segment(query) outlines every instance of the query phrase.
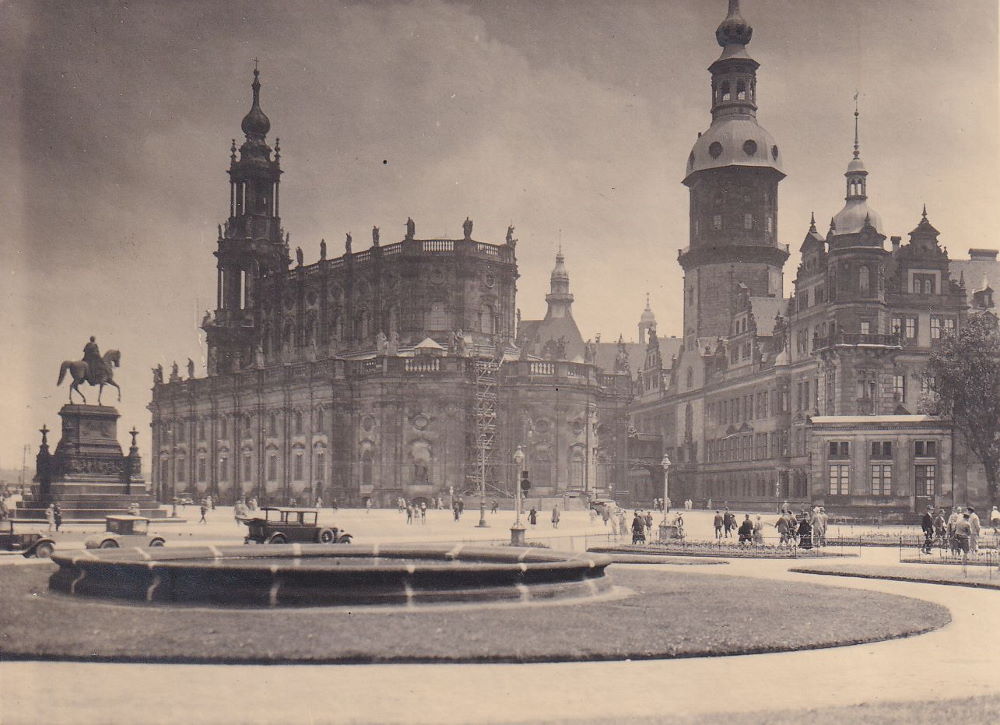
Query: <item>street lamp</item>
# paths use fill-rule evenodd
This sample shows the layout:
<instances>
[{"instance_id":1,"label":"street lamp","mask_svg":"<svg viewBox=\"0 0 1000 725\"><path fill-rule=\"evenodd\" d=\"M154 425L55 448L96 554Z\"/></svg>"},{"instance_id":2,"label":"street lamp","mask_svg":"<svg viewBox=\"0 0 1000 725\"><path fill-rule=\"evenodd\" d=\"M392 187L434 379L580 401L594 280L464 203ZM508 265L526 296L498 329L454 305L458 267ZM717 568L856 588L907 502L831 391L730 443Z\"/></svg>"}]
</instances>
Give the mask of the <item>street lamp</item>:
<instances>
[{"instance_id":1,"label":"street lamp","mask_svg":"<svg viewBox=\"0 0 1000 725\"><path fill-rule=\"evenodd\" d=\"M669 467L671 466L671 462L667 454L664 455L660 463L664 470L663 493L663 501L662 505L663 513L663 523L666 524L667 520L667 506L669 483Z\"/></svg>"},{"instance_id":2,"label":"street lamp","mask_svg":"<svg viewBox=\"0 0 1000 725\"><path fill-rule=\"evenodd\" d=\"M520 474L526 457L523 448L519 445L513 455L513 459L516 465L515 484L515 505L516 519L514 524L511 528L511 545L524 546L524 534L525 530L521 523L520 517L521 513L521 487Z\"/></svg>"}]
</instances>

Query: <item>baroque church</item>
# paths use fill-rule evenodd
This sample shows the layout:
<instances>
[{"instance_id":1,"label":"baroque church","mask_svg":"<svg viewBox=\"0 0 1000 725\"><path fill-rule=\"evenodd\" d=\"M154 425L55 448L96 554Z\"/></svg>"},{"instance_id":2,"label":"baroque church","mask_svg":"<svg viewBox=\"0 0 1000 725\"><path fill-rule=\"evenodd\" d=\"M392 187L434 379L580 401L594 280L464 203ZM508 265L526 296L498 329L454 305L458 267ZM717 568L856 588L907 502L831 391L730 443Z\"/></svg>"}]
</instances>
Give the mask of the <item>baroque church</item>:
<instances>
[{"instance_id":1,"label":"baroque church","mask_svg":"<svg viewBox=\"0 0 1000 725\"><path fill-rule=\"evenodd\" d=\"M604 491L626 478L627 406L631 390L627 353L619 354L617 367L599 368L593 343L585 350L571 310L572 297L561 251L553 272L546 329L532 331L539 344L516 346L516 240L511 226L502 242L474 238L472 220L466 218L458 238L419 238L413 219L406 220L404 237L384 243L376 226L368 248L355 251L348 233L342 255L328 258L326 241L320 241L319 261L306 265L301 248L291 259L289 237L280 218L281 145L266 142L272 124L261 108L259 72L254 69L251 109L242 121L243 143L230 146L229 210L217 236L217 307L201 323L207 337L207 376L196 377L191 363L183 380L176 364L165 379L162 369L153 370L152 413L153 487L161 501L183 490L227 502L253 497L271 503L334 501L343 504L393 505L398 497L414 500L477 494L483 486L490 497L512 492L520 476L513 459L520 447L535 497Z\"/></svg>"},{"instance_id":2,"label":"baroque church","mask_svg":"<svg viewBox=\"0 0 1000 725\"><path fill-rule=\"evenodd\" d=\"M741 15L738 0L730 0L728 14L715 32L722 53L711 65L711 125L699 135L687 159L683 181L690 195L689 245L677 254L683 273L683 346L672 365L664 365L660 356L649 356L639 379L664 381L661 386L640 386L630 411L641 441L658 441L671 462L671 498L719 507L724 504L759 508L781 502L818 504L841 511L914 512L926 507L988 501L984 472L946 421L924 414L929 382L925 372L927 359L942 338L958 329L969 314L993 307L991 280L998 276L997 251L970 249L970 260L951 260L925 207L907 238L891 235L869 200L869 170L862 158L855 108L854 147L845 172L845 202L823 235L812 218L799 249L801 257L789 299L784 297L783 273L790 249L777 241L778 187L785 176L781 145L758 123L757 62L747 53L753 29Z\"/></svg>"}]
</instances>

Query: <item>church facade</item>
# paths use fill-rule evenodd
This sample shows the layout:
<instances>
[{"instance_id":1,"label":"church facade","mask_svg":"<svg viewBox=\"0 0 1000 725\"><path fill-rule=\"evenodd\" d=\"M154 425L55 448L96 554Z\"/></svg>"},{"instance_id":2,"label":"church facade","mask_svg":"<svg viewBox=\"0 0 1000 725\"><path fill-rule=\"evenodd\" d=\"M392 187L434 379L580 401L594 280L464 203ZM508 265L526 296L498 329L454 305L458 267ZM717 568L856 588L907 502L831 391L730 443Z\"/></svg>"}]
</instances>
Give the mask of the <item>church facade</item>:
<instances>
[{"instance_id":1,"label":"church facade","mask_svg":"<svg viewBox=\"0 0 1000 725\"><path fill-rule=\"evenodd\" d=\"M541 356L515 348L516 240L511 226L502 242L475 240L472 221L466 218L459 238L417 238L415 222L408 218L402 239L385 244L374 226L370 247L356 252L348 233L343 255L328 259L325 240L320 243L319 261L306 265L300 248L293 259L280 215L280 145L268 146L269 120L260 107L260 83L255 69L251 110L242 121L245 142L231 147L229 210L217 236L217 307L201 323L207 337L207 376L195 377L193 363L183 380L176 364L167 377L156 369L152 394L153 487L162 501L182 491L230 502L249 497L276 504L335 500L342 504L394 504L398 496L411 500L476 494L484 478L488 496L512 491L518 476L512 456L520 446L537 496L560 496L568 490L597 491L623 475L630 379L626 371L605 371L563 349ZM554 274L552 304L571 319L568 279Z\"/></svg>"},{"instance_id":2,"label":"church facade","mask_svg":"<svg viewBox=\"0 0 1000 725\"><path fill-rule=\"evenodd\" d=\"M683 273L683 348L668 372L654 358L640 375L667 380L661 388L641 387L631 413L640 435L659 437L671 462L671 499L723 505L769 506L783 502L816 503L840 510L913 512L926 506L988 501L984 473L945 421L923 414L928 388L925 365L936 344L963 324L972 301L988 299L964 274L968 261L952 262L925 210L906 240L888 233L868 199L868 170L861 158L856 109L854 150L845 174L845 202L823 236L812 218L802 244L791 297L783 297L783 270L790 251L776 239L779 185L784 177L781 147L757 121L756 62L747 51L753 30L741 15L738 2L730 2L730 11L715 33L722 53L711 66L712 123L698 138L688 158L683 180L690 194L689 246L677 254ZM972 259L996 272L996 255L971 249Z\"/></svg>"}]
</instances>

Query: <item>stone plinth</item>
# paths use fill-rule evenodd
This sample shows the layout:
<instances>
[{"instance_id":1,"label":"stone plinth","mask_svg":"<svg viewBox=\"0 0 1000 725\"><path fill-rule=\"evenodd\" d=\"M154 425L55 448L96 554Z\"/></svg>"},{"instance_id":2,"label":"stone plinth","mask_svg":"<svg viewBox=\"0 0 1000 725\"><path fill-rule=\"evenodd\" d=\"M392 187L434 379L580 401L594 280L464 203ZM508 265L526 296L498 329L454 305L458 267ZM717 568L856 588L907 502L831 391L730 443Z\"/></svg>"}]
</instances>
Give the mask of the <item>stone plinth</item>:
<instances>
[{"instance_id":1,"label":"stone plinth","mask_svg":"<svg viewBox=\"0 0 1000 725\"><path fill-rule=\"evenodd\" d=\"M125 513L131 504L137 504L145 517L160 517L166 515L147 491L141 473L141 459L134 441L128 455L124 455L117 437L118 412L114 407L67 404L59 411L62 421L61 436L54 453L50 454L44 435L37 459L37 470L30 496L18 505L16 516L23 519L44 519L46 507L51 503L58 503L66 521L102 519L107 515Z\"/></svg>"}]
</instances>

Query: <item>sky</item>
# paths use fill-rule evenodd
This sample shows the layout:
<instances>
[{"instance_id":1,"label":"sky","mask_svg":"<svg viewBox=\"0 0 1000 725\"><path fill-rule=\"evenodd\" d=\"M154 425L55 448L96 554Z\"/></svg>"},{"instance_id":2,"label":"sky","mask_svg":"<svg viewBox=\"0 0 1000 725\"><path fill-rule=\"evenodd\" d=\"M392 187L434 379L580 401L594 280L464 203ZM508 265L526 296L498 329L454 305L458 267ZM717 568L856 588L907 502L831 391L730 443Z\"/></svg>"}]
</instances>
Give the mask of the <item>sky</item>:
<instances>
[{"instance_id":1,"label":"sky","mask_svg":"<svg viewBox=\"0 0 1000 725\"><path fill-rule=\"evenodd\" d=\"M465 216L473 218L477 240L502 241L508 223L517 226L519 273L518 305L525 319L541 318L556 247L562 242L575 296L574 315L585 337L632 338L648 291L663 335L680 332L681 272L675 256L687 243L687 193L681 182L690 145L709 122L709 65L719 54L713 31L726 14L726 0L532 0L379 2L217 1L46 3L0 2L0 128L7 151L0 183L3 350L0 354L0 468L19 468L24 444L36 450L42 423L55 428L68 389L54 386L61 361L79 359L88 336L122 352L121 385L120 421L119 439L135 424L147 456L151 367L192 358L204 375L203 311L215 305L215 228L227 215L229 147L249 106L252 58L260 58L262 105L282 146L281 220L309 264L318 258L321 237L340 255L346 231L365 241L372 225L380 226L384 244L401 238L409 215L420 237L459 237ZM822 231L844 202L844 173L853 144L853 95L859 93L862 156L868 168L870 205L881 213L889 234L905 235L917 224L923 203L953 258L966 258L968 247L999 247L997 8L996 0L742 0L742 13L755 29L749 52L758 62L758 118L782 148L787 177L779 189L778 237L796 251L814 210ZM786 290L798 261L794 254L786 266Z\"/></svg>"}]
</instances>

